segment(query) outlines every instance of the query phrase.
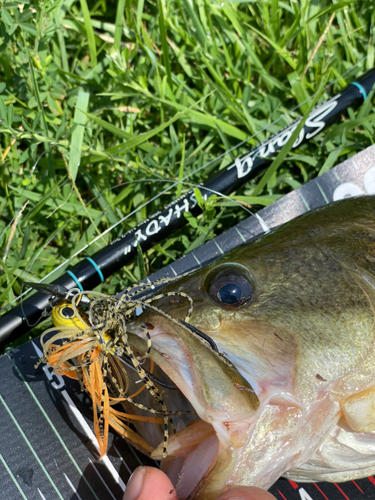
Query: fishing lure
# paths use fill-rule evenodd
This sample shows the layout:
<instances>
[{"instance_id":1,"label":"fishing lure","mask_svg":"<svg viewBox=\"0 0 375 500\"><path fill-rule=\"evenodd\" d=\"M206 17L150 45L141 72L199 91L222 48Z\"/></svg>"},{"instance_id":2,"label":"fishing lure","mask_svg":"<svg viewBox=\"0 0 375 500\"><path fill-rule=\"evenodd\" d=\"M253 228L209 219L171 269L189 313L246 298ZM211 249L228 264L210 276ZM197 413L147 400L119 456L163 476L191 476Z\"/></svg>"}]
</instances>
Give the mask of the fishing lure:
<instances>
[{"instance_id":1,"label":"fishing lure","mask_svg":"<svg viewBox=\"0 0 375 500\"><path fill-rule=\"evenodd\" d=\"M55 374L67 376L80 382L82 389L89 394L92 400L94 429L98 442L101 457L105 454L108 446L108 432L111 427L144 454L150 455L154 448L131 427L131 423L140 421L163 425L163 457L167 455L169 428L175 431L171 415L195 414L193 411L173 412L168 409L156 384L173 389L178 389L153 377L154 363L150 360L148 371L142 366L151 349L151 337L145 323L144 330L147 341L147 351L141 358L137 357L128 340L126 323L145 308L150 308L163 315L208 342L213 341L187 323L193 311L193 302L189 295L182 292L169 292L165 294L148 293L156 286L173 280L175 278L164 278L153 283L137 284L128 288L120 297L107 295L92 291L70 291L60 286L25 284L50 295L53 327L45 331L40 338L44 357L40 360L53 367ZM170 296L177 295L184 297L190 304L186 317L182 320L177 320L157 307L152 303L166 295ZM130 384L127 367L136 371L142 384L141 388L130 394L129 390ZM145 390L149 392L158 408L153 408L136 401L137 396ZM126 402L149 414L145 415L131 414L118 408L125 407ZM87 307L87 312L83 311L82 307Z\"/></svg>"}]
</instances>

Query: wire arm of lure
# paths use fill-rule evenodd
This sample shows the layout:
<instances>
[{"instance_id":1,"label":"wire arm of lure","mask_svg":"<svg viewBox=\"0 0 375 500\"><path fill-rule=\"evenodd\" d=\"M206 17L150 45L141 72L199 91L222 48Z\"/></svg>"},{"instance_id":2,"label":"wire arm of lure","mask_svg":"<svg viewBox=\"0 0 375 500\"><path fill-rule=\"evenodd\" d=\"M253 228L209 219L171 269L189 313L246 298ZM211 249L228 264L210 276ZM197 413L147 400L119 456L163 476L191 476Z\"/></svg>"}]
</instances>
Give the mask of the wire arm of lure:
<instances>
[{"instance_id":1,"label":"wire arm of lure","mask_svg":"<svg viewBox=\"0 0 375 500\"><path fill-rule=\"evenodd\" d=\"M43 293L50 296L50 302L52 307L62 300L70 300L76 295L77 289L70 290L63 286L58 284L32 283L23 281L24 285ZM90 303L90 299L86 295L82 295L80 300L80 304L87 307Z\"/></svg>"},{"instance_id":2,"label":"wire arm of lure","mask_svg":"<svg viewBox=\"0 0 375 500\"><path fill-rule=\"evenodd\" d=\"M206 334L197 329L197 328L181 319L177 320L190 330L196 334L200 337L207 341L215 352L219 353L219 350L216 344L212 338Z\"/></svg>"}]
</instances>

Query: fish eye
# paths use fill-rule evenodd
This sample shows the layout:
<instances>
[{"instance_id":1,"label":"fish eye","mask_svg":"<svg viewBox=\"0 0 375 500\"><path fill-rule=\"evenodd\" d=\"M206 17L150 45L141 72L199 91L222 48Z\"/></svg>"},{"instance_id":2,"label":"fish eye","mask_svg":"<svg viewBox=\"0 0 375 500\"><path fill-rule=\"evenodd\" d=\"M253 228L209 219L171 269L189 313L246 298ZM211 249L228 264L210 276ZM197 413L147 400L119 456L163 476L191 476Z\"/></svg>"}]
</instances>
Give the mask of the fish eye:
<instances>
[{"instance_id":1,"label":"fish eye","mask_svg":"<svg viewBox=\"0 0 375 500\"><path fill-rule=\"evenodd\" d=\"M74 312L72 308L70 307L65 306L60 310L60 314L62 317L67 319L72 317L74 316Z\"/></svg>"},{"instance_id":2,"label":"fish eye","mask_svg":"<svg viewBox=\"0 0 375 500\"><path fill-rule=\"evenodd\" d=\"M253 286L248 277L236 270L228 269L219 272L211 281L209 287L209 293L218 303L231 307L237 307L242 305L250 299L253 293Z\"/></svg>"}]
</instances>

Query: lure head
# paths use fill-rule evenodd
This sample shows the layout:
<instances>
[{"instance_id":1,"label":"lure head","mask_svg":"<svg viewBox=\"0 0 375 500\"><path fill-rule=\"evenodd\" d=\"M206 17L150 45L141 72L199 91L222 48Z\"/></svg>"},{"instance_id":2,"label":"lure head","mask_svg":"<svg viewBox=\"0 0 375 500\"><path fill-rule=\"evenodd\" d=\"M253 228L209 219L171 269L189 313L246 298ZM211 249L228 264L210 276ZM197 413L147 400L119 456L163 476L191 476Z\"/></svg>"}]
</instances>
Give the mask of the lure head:
<instances>
[{"instance_id":1,"label":"lure head","mask_svg":"<svg viewBox=\"0 0 375 500\"><path fill-rule=\"evenodd\" d=\"M52 310L52 320L54 325L58 328L63 326L67 326L73 328L77 328L82 331L86 330L89 326L89 321L87 315L83 311L79 311L80 318L76 315L72 304L67 300L63 300L56 305Z\"/></svg>"},{"instance_id":2,"label":"lure head","mask_svg":"<svg viewBox=\"0 0 375 500\"><path fill-rule=\"evenodd\" d=\"M51 315L54 326L58 328L63 327L68 327L73 329L77 329L83 332L90 327L91 322L88 315L80 309L74 307L70 301L65 299L53 307ZM107 332L100 334L98 330L98 338L99 342L98 349L100 350L104 349L106 351L105 347L113 340L111 334ZM115 352L115 348L110 347L108 352ZM77 300L77 305L81 304ZM105 326L105 319L103 322ZM98 318L95 319L99 322ZM78 316L76 313L77 310Z\"/></svg>"}]
</instances>

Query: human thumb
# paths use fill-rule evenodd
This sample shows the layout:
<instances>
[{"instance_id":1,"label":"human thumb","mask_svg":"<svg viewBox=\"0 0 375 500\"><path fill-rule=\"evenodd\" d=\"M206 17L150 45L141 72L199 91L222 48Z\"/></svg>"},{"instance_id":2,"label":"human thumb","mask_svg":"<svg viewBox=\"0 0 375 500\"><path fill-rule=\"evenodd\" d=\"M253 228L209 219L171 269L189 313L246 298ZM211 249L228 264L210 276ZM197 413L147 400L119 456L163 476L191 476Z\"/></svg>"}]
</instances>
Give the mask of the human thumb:
<instances>
[{"instance_id":1,"label":"human thumb","mask_svg":"<svg viewBox=\"0 0 375 500\"><path fill-rule=\"evenodd\" d=\"M177 495L171 482L167 476L159 469L152 467L142 467L137 468L132 475L127 485L124 495L123 500L178 500Z\"/></svg>"}]
</instances>

